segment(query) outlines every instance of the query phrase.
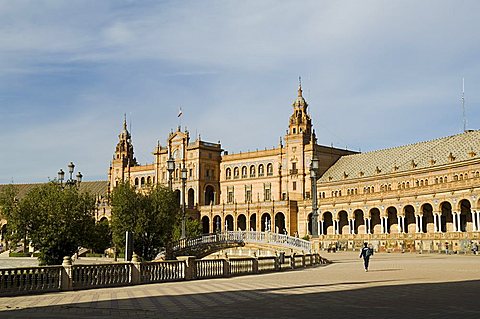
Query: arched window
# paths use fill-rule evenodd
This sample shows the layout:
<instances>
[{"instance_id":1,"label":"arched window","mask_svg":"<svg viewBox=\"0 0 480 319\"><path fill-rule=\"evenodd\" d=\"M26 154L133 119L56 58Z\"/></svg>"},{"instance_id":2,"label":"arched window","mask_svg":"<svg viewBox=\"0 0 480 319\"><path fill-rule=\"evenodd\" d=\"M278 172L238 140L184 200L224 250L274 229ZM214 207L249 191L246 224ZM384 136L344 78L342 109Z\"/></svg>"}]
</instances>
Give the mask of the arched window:
<instances>
[{"instance_id":1,"label":"arched window","mask_svg":"<svg viewBox=\"0 0 480 319\"><path fill-rule=\"evenodd\" d=\"M231 168L227 168L226 171L226 177L227 181L229 179L231 179Z\"/></svg>"},{"instance_id":2,"label":"arched window","mask_svg":"<svg viewBox=\"0 0 480 319\"><path fill-rule=\"evenodd\" d=\"M242 168L242 178L247 178L247 168L248 167L244 166Z\"/></svg>"},{"instance_id":3,"label":"arched window","mask_svg":"<svg viewBox=\"0 0 480 319\"><path fill-rule=\"evenodd\" d=\"M235 167L234 170L234 179L238 179L239 177L239 171L240 171L238 167Z\"/></svg>"},{"instance_id":4,"label":"arched window","mask_svg":"<svg viewBox=\"0 0 480 319\"><path fill-rule=\"evenodd\" d=\"M260 164L258 168L258 175L259 177L264 176L264 165L262 164Z\"/></svg>"},{"instance_id":5,"label":"arched window","mask_svg":"<svg viewBox=\"0 0 480 319\"><path fill-rule=\"evenodd\" d=\"M141 181L140 184L141 182L141 186L142 188L145 183L145 178L143 177L141 177Z\"/></svg>"},{"instance_id":6,"label":"arched window","mask_svg":"<svg viewBox=\"0 0 480 319\"><path fill-rule=\"evenodd\" d=\"M149 175L147 178L147 184L151 184L151 178Z\"/></svg>"},{"instance_id":7,"label":"arched window","mask_svg":"<svg viewBox=\"0 0 480 319\"><path fill-rule=\"evenodd\" d=\"M441 182L439 183L443 183L443 177L440 177L439 181Z\"/></svg>"},{"instance_id":8,"label":"arched window","mask_svg":"<svg viewBox=\"0 0 480 319\"><path fill-rule=\"evenodd\" d=\"M425 179L425 186L428 186L428 179Z\"/></svg>"},{"instance_id":9,"label":"arched window","mask_svg":"<svg viewBox=\"0 0 480 319\"><path fill-rule=\"evenodd\" d=\"M252 165L250 167L250 178L254 178L256 173L255 167L256 166Z\"/></svg>"},{"instance_id":10,"label":"arched window","mask_svg":"<svg viewBox=\"0 0 480 319\"><path fill-rule=\"evenodd\" d=\"M137 178L135 178L135 186L138 187L139 185L139 179Z\"/></svg>"},{"instance_id":11,"label":"arched window","mask_svg":"<svg viewBox=\"0 0 480 319\"><path fill-rule=\"evenodd\" d=\"M267 165L267 176L272 176L273 174L273 165L274 164L270 163L268 164Z\"/></svg>"}]
</instances>

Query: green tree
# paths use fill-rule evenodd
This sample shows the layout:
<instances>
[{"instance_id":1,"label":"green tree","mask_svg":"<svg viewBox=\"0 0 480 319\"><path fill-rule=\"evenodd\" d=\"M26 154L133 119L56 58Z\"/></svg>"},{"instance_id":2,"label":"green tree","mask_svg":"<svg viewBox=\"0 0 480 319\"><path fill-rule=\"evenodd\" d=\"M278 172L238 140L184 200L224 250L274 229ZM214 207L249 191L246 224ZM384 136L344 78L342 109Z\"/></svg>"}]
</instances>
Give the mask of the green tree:
<instances>
[{"instance_id":1,"label":"green tree","mask_svg":"<svg viewBox=\"0 0 480 319\"><path fill-rule=\"evenodd\" d=\"M198 220L194 219L186 218L185 228L186 230L186 237L189 239L197 237L201 235L202 235L202 226L200 222ZM181 237L181 224L178 224L175 228L173 232L173 239L174 241L178 241Z\"/></svg>"},{"instance_id":2,"label":"green tree","mask_svg":"<svg viewBox=\"0 0 480 319\"><path fill-rule=\"evenodd\" d=\"M94 228L95 222L94 218L95 206L95 198L87 193L79 193L75 187L62 189L58 183L51 182L34 188L27 193L24 198L20 200L12 199L10 191L3 193L2 198L8 198L6 213L9 228L9 238L15 244L23 238L27 238L40 253L39 256L40 264L45 265L61 264L63 257L73 255L79 247L87 244Z\"/></svg>"},{"instance_id":3,"label":"green tree","mask_svg":"<svg viewBox=\"0 0 480 319\"><path fill-rule=\"evenodd\" d=\"M179 207L177 199L175 195L170 189L159 185L144 193L137 192L129 183L121 183L112 191L112 228L114 245L122 250L125 245L125 232L129 231L133 233L134 247L134 251L143 258L147 260L153 260L162 247L169 247L173 239L173 229L179 222Z\"/></svg>"},{"instance_id":4,"label":"green tree","mask_svg":"<svg viewBox=\"0 0 480 319\"><path fill-rule=\"evenodd\" d=\"M104 251L112 246L112 232L108 220L104 220L96 223L93 230L93 234L90 238L90 241L87 248L91 248L95 253L104 253Z\"/></svg>"}]
</instances>

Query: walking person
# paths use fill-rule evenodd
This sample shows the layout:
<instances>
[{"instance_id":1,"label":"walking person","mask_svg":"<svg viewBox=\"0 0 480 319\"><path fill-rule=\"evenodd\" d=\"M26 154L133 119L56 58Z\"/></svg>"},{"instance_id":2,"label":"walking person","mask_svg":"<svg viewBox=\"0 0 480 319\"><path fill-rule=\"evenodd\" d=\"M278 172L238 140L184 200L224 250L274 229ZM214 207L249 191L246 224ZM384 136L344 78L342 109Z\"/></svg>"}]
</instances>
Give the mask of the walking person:
<instances>
[{"instance_id":1,"label":"walking person","mask_svg":"<svg viewBox=\"0 0 480 319\"><path fill-rule=\"evenodd\" d=\"M369 262L370 257L373 255L373 249L369 247L368 246L368 245L365 241L364 246L361 251L360 254L359 258L362 258L363 256L364 262L364 267L366 272L368 272Z\"/></svg>"}]
</instances>

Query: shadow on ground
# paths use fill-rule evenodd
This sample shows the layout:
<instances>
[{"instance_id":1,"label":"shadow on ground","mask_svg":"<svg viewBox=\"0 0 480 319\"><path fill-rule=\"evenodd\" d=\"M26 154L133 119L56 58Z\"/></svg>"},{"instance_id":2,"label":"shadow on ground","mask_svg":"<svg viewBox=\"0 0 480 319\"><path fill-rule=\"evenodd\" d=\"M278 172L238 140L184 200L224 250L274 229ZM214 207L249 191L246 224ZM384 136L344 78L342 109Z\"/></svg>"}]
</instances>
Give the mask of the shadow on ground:
<instances>
[{"instance_id":1,"label":"shadow on ground","mask_svg":"<svg viewBox=\"0 0 480 319\"><path fill-rule=\"evenodd\" d=\"M480 289L480 281L401 285L390 285L386 282L382 282L385 286L366 288L359 288L362 282L292 287L288 289L274 289L243 290L213 293L121 299L115 299L116 292L112 291L112 300L83 303L74 303L69 305L40 307L25 309L13 309L0 312L0 318L129 318L133 319L146 318L287 318L431 318L480 318L480 308L477 301ZM348 290L338 291L327 291L337 285L346 286ZM320 289L325 292L308 293L308 289ZM122 290L128 294L129 287ZM63 297L60 292L58 298ZM92 290L87 293L96 293ZM147 291L149 286L144 286ZM2 309L7 305L1 305Z\"/></svg>"}]
</instances>

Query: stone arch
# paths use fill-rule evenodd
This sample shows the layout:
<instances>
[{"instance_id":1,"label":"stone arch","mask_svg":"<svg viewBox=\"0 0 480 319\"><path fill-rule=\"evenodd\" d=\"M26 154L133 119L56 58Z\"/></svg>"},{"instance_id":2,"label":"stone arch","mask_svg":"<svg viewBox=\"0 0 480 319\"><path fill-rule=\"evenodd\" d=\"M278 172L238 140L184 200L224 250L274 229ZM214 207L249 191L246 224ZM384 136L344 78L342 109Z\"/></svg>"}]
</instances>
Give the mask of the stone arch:
<instances>
[{"instance_id":1,"label":"stone arch","mask_svg":"<svg viewBox=\"0 0 480 319\"><path fill-rule=\"evenodd\" d=\"M369 212L370 216L370 228L371 226L370 232L373 234L380 234L382 230L381 227L381 216L380 211L378 208L374 207L375 208L371 208Z\"/></svg>"},{"instance_id":2,"label":"stone arch","mask_svg":"<svg viewBox=\"0 0 480 319\"><path fill-rule=\"evenodd\" d=\"M140 181L140 185L142 188L145 184L145 177L141 177Z\"/></svg>"},{"instance_id":3,"label":"stone arch","mask_svg":"<svg viewBox=\"0 0 480 319\"><path fill-rule=\"evenodd\" d=\"M137 187L139 187L139 179L137 176L134 181L135 187L139 188Z\"/></svg>"},{"instance_id":4,"label":"stone arch","mask_svg":"<svg viewBox=\"0 0 480 319\"><path fill-rule=\"evenodd\" d=\"M462 232L473 231L473 223L471 211L471 202L467 199L461 199L459 203L459 208L458 212L460 213L460 229L458 229Z\"/></svg>"},{"instance_id":5,"label":"stone arch","mask_svg":"<svg viewBox=\"0 0 480 319\"><path fill-rule=\"evenodd\" d=\"M413 206L411 205L407 205L403 208L404 214L404 227L403 232L408 233L415 233L416 229L416 223L415 210Z\"/></svg>"},{"instance_id":6,"label":"stone arch","mask_svg":"<svg viewBox=\"0 0 480 319\"><path fill-rule=\"evenodd\" d=\"M105 216L104 216L97 222L102 223L106 222L109 223L109 221L107 217Z\"/></svg>"},{"instance_id":7,"label":"stone arch","mask_svg":"<svg viewBox=\"0 0 480 319\"><path fill-rule=\"evenodd\" d=\"M327 211L323 213L323 234L327 235L328 234L334 234L333 220L333 216L331 212L329 211Z\"/></svg>"},{"instance_id":8,"label":"stone arch","mask_svg":"<svg viewBox=\"0 0 480 319\"><path fill-rule=\"evenodd\" d=\"M239 178L240 174L240 170L239 167L235 167L233 171L233 175L234 179L235 179Z\"/></svg>"},{"instance_id":9,"label":"stone arch","mask_svg":"<svg viewBox=\"0 0 480 319\"><path fill-rule=\"evenodd\" d=\"M249 229L252 231L256 231L257 229L257 215L258 214L254 213L250 215L250 219L249 221L250 225Z\"/></svg>"},{"instance_id":10,"label":"stone arch","mask_svg":"<svg viewBox=\"0 0 480 319\"><path fill-rule=\"evenodd\" d=\"M210 220L208 216L203 216L201 220L202 224L202 232L203 234L207 234L210 233Z\"/></svg>"},{"instance_id":11,"label":"stone arch","mask_svg":"<svg viewBox=\"0 0 480 319\"><path fill-rule=\"evenodd\" d=\"M262 214L261 219L261 231L271 231L271 217L269 213L266 212Z\"/></svg>"},{"instance_id":12,"label":"stone arch","mask_svg":"<svg viewBox=\"0 0 480 319\"><path fill-rule=\"evenodd\" d=\"M205 188L205 198L204 204L207 205L215 204L215 188L211 185L207 185Z\"/></svg>"},{"instance_id":13,"label":"stone arch","mask_svg":"<svg viewBox=\"0 0 480 319\"><path fill-rule=\"evenodd\" d=\"M258 167L258 176L260 177L264 176L264 165L262 164L261 163Z\"/></svg>"},{"instance_id":14,"label":"stone arch","mask_svg":"<svg viewBox=\"0 0 480 319\"><path fill-rule=\"evenodd\" d=\"M239 214L237 218L237 226L238 230L242 231L246 231L247 229L247 222L245 214Z\"/></svg>"},{"instance_id":15,"label":"stone arch","mask_svg":"<svg viewBox=\"0 0 480 319\"><path fill-rule=\"evenodd\" d=\"M339 234L347 234L349 233L348 214L345 210L341 210L337 215L338 219L338 223L339 229L338 227Z\"/></svg>"},{"instance_id":16,"label":"stone arch","mask_svg":"<svg viewBox=\"0 0 480 319\"><path fill-rule=\"evenodd\" d=\"M187 206L190 208L194 208L195 202L195 192L193 188L190 188L188 191L187 196L188 194L188 201Z\"/></svg>"},{"instance_id":17,"label":"stone arch","mask_svg":"<svg viewBox=\"0 0 480 319\"><path fill-rule=\"evenodd\" d=\"M232 168L226 168L225 179L231 179L232 174L231 169Z\"/></svg>"},{"instance_id":18,"label":"stone arch","mask_svg":"<svg viewBox=\"0 0 480 319\"><path fill-rule=\"evenodd\" d=\"M247 166L242 166L242 178L246 178L248 177L247 172Z\"/></svg>"},{"instance_id":19,"label":"stone arch","mask_svg":"<svg viewBox=\"0 0 480 319\"><path fill-rule=\"evenodd\" d=\"M425 203L421 206L420 210L422 214L422 219L421 232L426 233L434 233L435 231L434 226L433 205L430 203Z\"/></svg>"},{"instance_id":20,"label":"stone arch","mask_svg":"<svg viewBox=\"0 0 480 319\"><path fill-rule=\"evenodd\" d=\"M225 218L225 231L233 231L234 229L234 219L232 215L230 214L228 214Z\"/></svg>"},{"instance_id":21,"label":"stone arch","mask_svg":"<svg viewBox=\"0 0 480 319\"><path fill-rule=\"evenodd\" d=\"M213 219L213 226L214 232L221 232L222 230L222 220L221 216L217 215L215 215Z\"/></svg>"},{"instance_id":22,"label":"stone arch","mask_svg":"<svg viewBox=\"0 0 480 319\"><path fill-rule=\"evenodd\" d=\"M282 213L284 212L277 212L275 215L275 232L283 234L286 230L286 224L285 215Z\"/></svg>"},{"instance_id":23,"label":"stone arch","mask_svg":"<svg viewBox=\"0 0 480 319\"><path fill-rule=\"evenodd\" d=\"M387 233L398 233L399 231L398 218L398 213L397 208L393 206L389 206L386 211L387 219Z\"/></svg>"},{"instance_id":24,"label":"stone arch","mask_svg":"<svg viewBox=\"0 0 480 319\"><path fill-rule=\"evenodd\" d=\"M355 234L366 233L366 228L364 216L364 212L360 209L356 209L353 213L354 225L354 232Z\"/></svg>"},{"instance_id":25,"label":"stone arch","mask_svg":"<svg viewBox=\"0 0 480 319\"><path fill-rule=\"evenodd\" d=\"M266 167L267 175L268 176L272 176L273 174L273 165L272 163L268 163Z\"/></svg>"},{"instance_id":26,"label":"stone arch","mask_svg":"<svg viewBox=\"0 0 480 319\"><path fill-rule=\"evenodd\" d=\"M440 219L440 228L441 232L450 232L454 231L453 226L453 221L452 206L450 202L446 201L445 201L440 204L440 210L441 214Z\"/></svg>"}]
</instances>

